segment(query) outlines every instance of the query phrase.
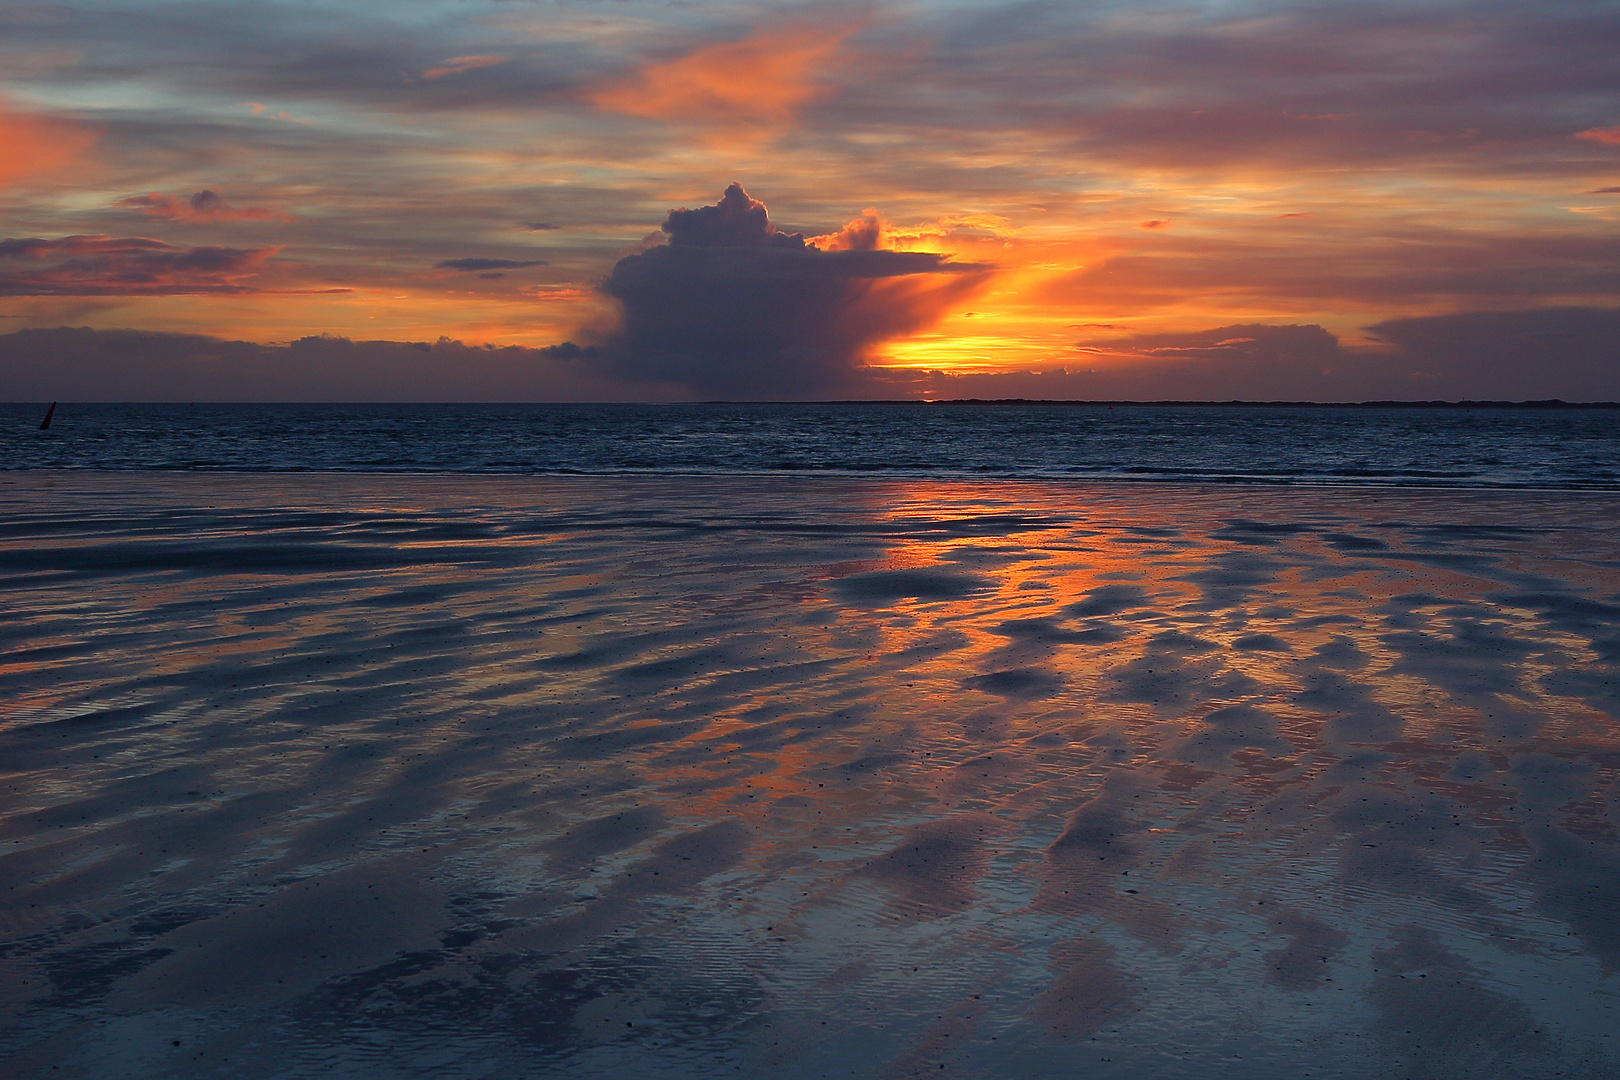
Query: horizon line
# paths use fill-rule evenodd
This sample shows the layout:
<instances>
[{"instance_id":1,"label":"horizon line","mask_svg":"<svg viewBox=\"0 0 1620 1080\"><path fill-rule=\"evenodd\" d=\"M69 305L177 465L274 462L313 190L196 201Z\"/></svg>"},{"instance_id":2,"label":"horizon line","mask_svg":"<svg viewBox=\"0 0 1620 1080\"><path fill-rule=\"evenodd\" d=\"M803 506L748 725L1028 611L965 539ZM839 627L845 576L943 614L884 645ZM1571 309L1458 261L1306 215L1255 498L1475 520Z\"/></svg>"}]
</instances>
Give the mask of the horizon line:
<instances>
[{"instance_id":1,"label":"horizon line","mask_svg":"<svg viewBox=\"0 0 1620 1080\"><path fill-rule=\"evenodd\" d=\"M846 405L942 406L1163 407L1196 408L1448 408L1517 409L1620 409L1620 401L1567 401L1559 398L1515 400L1495 399L1388 399L1343 401L1223 399L1048 399L1015 397L1011 398L955 398L943 399L911 398L820 399L707 399L687 401L618 400L610 401L467 401L291 400L269 401L237 400L59 400L60 405L130 405L192 406L203 405L282 406L352 405L379 406L637 406L823 406ZM42 407L50 403L43 400L5 400L0 405Z\"/></svg>"}]
</instances>

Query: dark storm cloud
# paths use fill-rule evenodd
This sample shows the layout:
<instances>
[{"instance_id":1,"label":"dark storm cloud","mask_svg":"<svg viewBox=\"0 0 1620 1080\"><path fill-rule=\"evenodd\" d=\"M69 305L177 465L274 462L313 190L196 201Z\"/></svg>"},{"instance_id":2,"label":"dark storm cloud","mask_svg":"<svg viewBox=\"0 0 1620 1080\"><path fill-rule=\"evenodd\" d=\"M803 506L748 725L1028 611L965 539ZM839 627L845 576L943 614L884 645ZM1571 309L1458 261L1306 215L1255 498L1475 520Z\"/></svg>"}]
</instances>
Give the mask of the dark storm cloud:
<instances>
[{"instance_id":1,"label":"dark storm cloud","mask_svg":"<svg viewBox=\"0 0 1620 1080\"><path fill-rule=\"evenodd\" d=\"M681 387L627 381L606 372L594 350L473 347L443 339L436 343L351 340L311 336L281 347L184 334L59 328L0 335L0 400L159 401L340 401L487 402L666 400L683 397Z\"/></svg>"},{"instance_id":2,"label":"dark storm cloud","mask_svg":"<svg viewBox=\"0 0 1620 1080\"><path fill-rule=\"evenodd\" d=\"M247 249L210 246L179 248L155 239L81 235L54 239L29 238L0 240L0 296L122 296L253 292L238 279L252 274L274 248ZM47 261L45 266L30 265Z\"/></svg>"},{"instance_id":3,"label":"dark storm cloud","mask_svg":"<svg viewBox=\"0 0 1620 1080\"><path fill-rule=\"evenodd\" d=\"M439 268L471 272L479 271L513 269L547 265L546 260L513 260L494 258L483 258L471 257L444 260L434 264Z\"/></svg>"},{"instance_id":4,"label":"dark storm cloud","mask_svg":"<svg viewBox=\"0 0 1620 1080\"><path fill-rule=\"evenodd\" d=\"M765 206L733 183L716 205L671 211L662 227L670 242L619 260L602 288L621 305L621 327L601 344L621 372L634 378L678 381L703 398L786 398L845 395L858 392L863 359L876 343L923 328L980 285L991 268L983 264L954 264L945 255L881 250L821 251L798 234L779 231L769 220Z\"/></svg>"},{"instance_id":5,"label":"dark storm cloud","mask_svg":"<svg viewBox=\"0 0 1620 1080\"><path fill-rule=\"evenodd\" d=\"M718 204L691 209L683 208L670 210L661 229L669 238L670 245L676 247L729 248L778 248L788 250L804 250L806 245L803 235L779 231L769 220L767 208L763 203L749 197L739 182L728 185Z\"/></svg>"}]
</instances>

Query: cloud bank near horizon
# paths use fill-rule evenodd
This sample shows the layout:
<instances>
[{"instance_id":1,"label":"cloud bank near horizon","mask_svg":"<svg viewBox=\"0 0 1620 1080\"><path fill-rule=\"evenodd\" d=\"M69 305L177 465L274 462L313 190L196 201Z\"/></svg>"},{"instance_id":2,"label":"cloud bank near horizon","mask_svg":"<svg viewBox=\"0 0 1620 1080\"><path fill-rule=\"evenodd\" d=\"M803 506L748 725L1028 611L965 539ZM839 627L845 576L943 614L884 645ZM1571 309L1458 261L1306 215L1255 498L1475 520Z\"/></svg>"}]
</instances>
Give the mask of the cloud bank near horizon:
<instances>
[{"instance_id":1,"label":"cloud bank near horizon","mask_svg":"<svg viewBox=\"0 0 1620 1080\"><path fill-rule=\"evenodd\" d=\"M1368 328L1381 345L1346 347L1320 326L1237 324L1184 334L1123 335L1090 346L1093 366L963 374L895 368L846 370L837 396L850 399L1007 398L1062 400L1255 400L1342 401L1509 400L1620 401L1620 309L1567 307L1387 320ZM559 402L684 401L704 398L691 383L628 371L597 346L479 347L445 339L432 343L309 337L284 345L265 345L196 335L58 327L0 334L0 401L232 401ZM808 391L766 395L767 401L821 398Z\"/></svg>"},{"instance_id":2,"label":"cloud bank near horizon","mask_svg":"<svg viewBox=\"0 0 1620 1080\"><path fill-rule=\"evenodd\" d=\"M685 388L671 383L639 382L604 369L588 350L478 347L443 338L437 342L355 341L342 337L312 336L277 346L177 333L62 328L19 331L0 337L0 401L223 402L382 402L665 401L685 399Z\"/></svg>"},{"instance_id":3,"label":"cloud bank near horizon","mask_svg":"<svg viewBox=\"0 0 1620 1080\"><path fill-rule=\"evenodd\" d=\"M1553 307L1508 311L1477 311L1380 321L1364 329L1374 345L1346 345L1319 325L1234 324L1200 331L1128 334L1082 342L1082 361L1060 367L957 375L945 372L909 373L900 379L911 394L923 386L926 396L1089 400L1422 401L1492 400L1515 401L1559 399L1571 402L1620 401L1620 309Z\"/></svg>"}]
</instances>

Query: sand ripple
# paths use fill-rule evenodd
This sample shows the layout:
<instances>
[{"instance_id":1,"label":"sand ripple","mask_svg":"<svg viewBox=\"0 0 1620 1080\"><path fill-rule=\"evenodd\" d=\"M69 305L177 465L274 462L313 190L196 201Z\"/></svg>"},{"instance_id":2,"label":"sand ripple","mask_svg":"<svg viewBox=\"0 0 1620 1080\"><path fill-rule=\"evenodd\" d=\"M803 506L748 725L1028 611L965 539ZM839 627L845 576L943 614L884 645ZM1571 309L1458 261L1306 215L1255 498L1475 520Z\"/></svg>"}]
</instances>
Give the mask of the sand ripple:
<instances>
[{"instance_id":1,"label":"sand ripple","mask_svg":"<svg viewBox=\"0 0 1620 1080\"><path fill-rule=\"evenodd\" d=\"M5 591L0 807L0 1049L22 1072L98 1077L513 1076L1439 1077L1612 1075L1620 950L1620 497L912 481L200 476L16 476L0 488L0 575Z\"/></svg>"}]
</instances>

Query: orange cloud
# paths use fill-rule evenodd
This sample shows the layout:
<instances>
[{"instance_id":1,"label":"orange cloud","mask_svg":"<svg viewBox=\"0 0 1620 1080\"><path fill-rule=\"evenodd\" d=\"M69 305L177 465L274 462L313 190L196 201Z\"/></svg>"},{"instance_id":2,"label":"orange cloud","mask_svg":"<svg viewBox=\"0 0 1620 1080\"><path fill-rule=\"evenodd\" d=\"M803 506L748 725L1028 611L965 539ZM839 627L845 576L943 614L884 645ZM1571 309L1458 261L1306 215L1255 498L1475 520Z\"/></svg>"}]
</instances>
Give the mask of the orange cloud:
<instances>
[{"instance_id":1,"label":"orange cloud","mask_svg":"<svg viewBox=\"0 0 1620 1080\"><path fill-rule=\"evenodd\" d=\"M40 115L15 112L0 102L0 190L46 177L77 161L93 141L93 134L82 126L50 119Z\"/></svg>"},{"instance_id":2,"label":"orange cloud","mask_svg":"<svg viewBox=\"0 0 1620 1080\"><path fill-rule=\"evenodd\" d=\"M437 79L475 69L493 66L506 62L507 58L498 56L465 56L444 61L442 65L426 69L423 73L423 77L429 79Z\"/></svg>"},{"instance_id":3,"label":"orange cloud","mask_svg":"<svg viewBox=\"0 0 1620 1080\"><path fill-rule=\"evenodd\" d=\"M885 244L901 250L932 250L941 247L954 248L966 243L1001 240L1016 231L1011 221L1004 216L988 213L961 213L948 215L929 221L906 227L885 223L883 233Z\"/></svg>"},{"instance_id":4,"label":"orange cloud","mask_svg":"<svg viewBox=\"0 0 1620 1080\"><path fill-rule=\"evenodd\" d=\"M273 113L269 112L270 106L256 102L244 102L241 106L249 108L254 116L262 116L270 119L283 120L304 125L312 125L313 121L297 118L283 110L278 111Z\"/></svg>"},{"instance_id":5,"label":"orange cloud","mask_svg":"<svg viewBox=\"0 0 1620 1080\"><path fill-rule=\"evenodd\" d=\"M1580 139L1612 145L1620 145L1620 126L1604 128L1593 128L1577 133L1575 137Z\"/></svg>"},{"instance_id":6,"label":"orange cloud","mask_svg":"<svg viewBox=\"0 0 1620 1080\"><path fill-rule=\"evenodd\" d=\"M801 27L761 34L744 40L705 47L670 62L648 64L629 77L592 92L587 99L600 109L646 118L722 125L780 125L788 122L797 108L824 91L824 78L842 44L854 28L833 31L817 28Z\"/></svg>"},{"instance_id":7,"label":"orange cloud","mask_svg":"<svg viewBox=\"0 0 1620 1080\"><path fill-rule=\"evenodd\" d=\"M262 220L291 221L289 215L261 207L231 207L215 191L204 189L184 199L162 193L149 193L114 201L113 206L138 210L149 215L167 220L191 224L209 222L243 220Z\"/></svg>"},{"instance_id":8,"label":"orange cloud","mask_svg":"<svg viewBox=\"0 0 1620 1080\"><path fill-rule=\"evenodd\" d=\"M807 242L823 250L832 251L858 251L877 250L883 247L883 225L877 210L869 208L863 212L862 216L849 222L836 232L809 238Z\"/></svg>"}]
</instances>

